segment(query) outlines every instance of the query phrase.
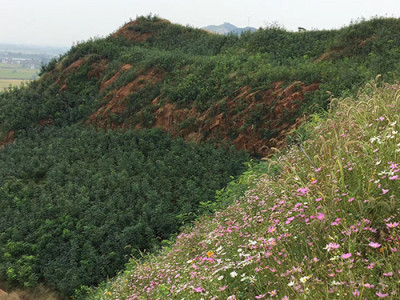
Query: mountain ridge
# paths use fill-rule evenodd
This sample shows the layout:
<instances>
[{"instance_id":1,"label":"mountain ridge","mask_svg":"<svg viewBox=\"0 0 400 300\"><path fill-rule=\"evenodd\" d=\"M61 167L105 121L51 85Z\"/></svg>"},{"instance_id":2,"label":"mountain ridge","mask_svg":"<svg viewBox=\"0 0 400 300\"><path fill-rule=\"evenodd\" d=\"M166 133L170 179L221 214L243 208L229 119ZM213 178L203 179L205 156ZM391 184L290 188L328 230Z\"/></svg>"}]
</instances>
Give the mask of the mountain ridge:
<instances>
[{"instance_id":1,"label":"mountain ridge","mask_svg":"<svg viewBox=\"0 0 400 300\"><path fill-rule=\"evenodd\" d=\"M256 28L248 26L243 28L240 28L230 23L226 22L222 23L224 24L218 25L209 25L201 28L203 29L214 33L226 35L229 34L233 34L240 35L245 32L253 32L257 30Z\"/></svg>"}]
</instances>

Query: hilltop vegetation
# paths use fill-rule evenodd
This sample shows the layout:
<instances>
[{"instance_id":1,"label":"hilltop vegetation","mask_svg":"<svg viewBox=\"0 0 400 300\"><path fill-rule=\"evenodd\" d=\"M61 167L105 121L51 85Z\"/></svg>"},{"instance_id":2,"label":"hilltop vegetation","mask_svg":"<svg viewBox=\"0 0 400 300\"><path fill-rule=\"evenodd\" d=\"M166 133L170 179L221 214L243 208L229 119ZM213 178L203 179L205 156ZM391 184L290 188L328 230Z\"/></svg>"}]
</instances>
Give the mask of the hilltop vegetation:
<instances>
[{"instance_id":1,"label":"hilltop vegetation","mask_svg":"<svg viewBox=\"0 0 400 300\"><path fill-rule=\"evenodd\" d=\"M58 125L81 121L107 128L148 128L159 127L173 135L197 141L231 141L237 148L246 149L257 155L269 155L272 147L281 147L288 131L298 126L304 113L326 109L329 102L328 91L337 96L355 93L360 85L380 73L388 81L393 80L399 68L399 22L395 19L374 19L334 31L315 31L292 33L276 27L244 34L240 37L214 35L201 30L176 25L155 17L142 17L128 23L107 38L92 40L77 45L60 58L55 59L42 69L41 78L27 88L12 92L2 97L0 115L2 122L0 135L5 137L9 131L35 126L42 120L50 120Z\"/></svg>"},{"instance_id":2,"label":"hilltop vegetation","mask_svg":"<svg viewBox=\"0 0 400 300\"><path fill-rule=\"evenodd\" d=\"M243 171L249 155L236 150L246 150L256 157L265 156L284 148L288 134L300 126L306 114L325 111L329 105L332 93L336 96L355 96L359 87L379 73L388 82L395 80L400 68L400 22L395 19L376 19L353 24L340 30L293 33L280 28L268 28L236 36L219 36L197 29L172 24L160 18L149 16L131 21L106 38L90 40L75 46L68 52L42 67L39 79L19 88L14 88L0 95L0 226L5 229L0 234L0 279L15 285L33 286L41 281L67 297L83 285L94 285L118 272L131 255L139 256L140 252L155 250L184 224L189 223L203 212L216 208L214 193ZM161 297L173 287L166 285L153 292ZM361 193L366 185L362 185L351 193ZM225 197L222 203L228 203L236 198ZM247 186L233 186L242 193ZM261 183L254 182L254 186L262 189ZM134 291L117 291L125 295ZM257 290L243 292L250 295Z\"/></svg>"}]
</instances>

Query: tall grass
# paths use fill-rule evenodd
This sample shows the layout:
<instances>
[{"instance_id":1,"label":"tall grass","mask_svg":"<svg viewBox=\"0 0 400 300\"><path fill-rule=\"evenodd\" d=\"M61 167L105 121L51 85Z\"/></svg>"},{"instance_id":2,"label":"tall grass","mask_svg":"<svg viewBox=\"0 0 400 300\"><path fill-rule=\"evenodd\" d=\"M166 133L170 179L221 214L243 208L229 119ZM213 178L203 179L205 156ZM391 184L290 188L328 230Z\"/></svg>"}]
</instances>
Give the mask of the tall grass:
<instances>
[{"instance_id":1,"label":"tall grass","mask_svg":"<svg viewBox=\"0 0 400 300\"><path fill-rule=\"evenodd\" d=\"M398 85L378 84L374 82L364 87L356 99L333 100L334 109L323 119L315 115L303 129L311 137L300 146L295 146L276 161L282 171L278 178L272 178L267 175L253 177L255 186L226 209L198 221L192 229L188 229L177 237L176 243L159 255L148 257L142 261L132 260L122 275L93 292L89 299L351 299L373 299L377 298L398 299L400 284L400 217L399 210L400 190L400 93Z\"/></svg>"}]
</instances>

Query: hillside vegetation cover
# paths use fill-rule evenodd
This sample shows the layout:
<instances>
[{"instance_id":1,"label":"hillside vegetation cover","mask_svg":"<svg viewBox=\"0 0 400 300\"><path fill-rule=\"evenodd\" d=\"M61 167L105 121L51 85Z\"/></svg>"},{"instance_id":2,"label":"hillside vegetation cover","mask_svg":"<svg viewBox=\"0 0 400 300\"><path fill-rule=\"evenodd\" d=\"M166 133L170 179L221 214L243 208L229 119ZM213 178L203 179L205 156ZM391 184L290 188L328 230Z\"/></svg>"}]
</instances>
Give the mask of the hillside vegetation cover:
<instances>
[{"instance_id":1,"label":"hillside vegetation cover","mask_svg":"<svg viewBox=\"0 0 400 300\"><path fill-rule=\"evenodd\" d=\"M275 160L275 167L281 170L280 175L274 177L261 172L246 175L248 191L243 197L230 196L233 204L212 216L201 218L194 227L181 233L174 244L158 256L150 256L142 261L132 260L123 274L97 291L89 299L351 299L398 298L399 289L400 259L399 224L400 172L400 86L370 84L366 86L356 99L342 99L334 103L337 108L322 119L317 115L303 129L309 136L300 148L295 146Z\"/></svg>"},{"instance_id":2,"label":"hillside vegetation cover","mask_svg":"<svg viewBox=\"0 0 400 300\"><path fill-rule=\"evenodd\" d=\"M300 126L305 114L323 111L328 108L332 93L336 96L355 95L361 85L380 73L387 82L394 82L400 67L400 22L396 19L376 19L354 23L340 30L293 33L280 28L268 28L236 36L219 36L197 29L176 25L157 17L147 16L127 23L110 36L77 44L66 53L41 68L40 79L0 94L0 281L7 281L10 285L31 287L41 282L68 297L83 285L95 285L118 272L130 257L159 248L163 241L199 215L215 208L214 193L243 171L249 156L236 150L244 149L258 158L284 148L287 134ZM162 298L174 288L168 284L148 290ZM359 189L352 187L351 192L357 194L371 191L361 181ZM348 171L340 158L337 163L341 175ZM222 206L233 199L219 194ZM216 251L210 248L209 260L212 265ZM344 174L340 179L342 189L347 190ZM235 193L247 188L233 184ZM208 291L208 287L192 285L195 289ZM257 291L241 289L245 296ZM281 189L292 188L279 180ZM346 149L359 145L351 142ZM307 188L298 184L295 189ZM192 250L197 254L197 243Z\"/></svg>"},{"instance_id":3,"label":"hillside vegetation cover","mask_svg":"<svg viewBox=\"0 0 400 300\"><path fill-rule=\"evenodd\" d=\"M97 126L109 128L147 128L160 127L174 135L197 141L232 141L237 148L246 149L257 155L271 154L270 148L280 146L286 135L298 122L303 114L328 108L329 99L328 91L337 96L354 94L360 85L380 74L388 81L395 79L400 67L400 22L396 19L376 19L355 23L342 29L293 33L277 27L261 29L256 32L243 34L239 37L214 35L202 30L176 25L159 18L150 16L138 18L126 24L106 38L90 40L76 45L64 55L43 66L40 79L25 88L0 95L0 137L6 137L8 132L36 126L38 122L46 120L55 124L68 124L79 121L86 121Z\"/></svg>"},{"instance_id":4,"label":"hillside vegetation cover","mask_svg":"<svg viewBox=\"0 0 400 300\"><path fill-rule=\"evenodd\" d=\"M117 131L104 132L77 126L63 128L50 128L19 138L17 144L8 146L0 152L0 240L0 275L11 284L19 282L29 287L43 281L65 295L71 295L79 286L96 284L120 270L131 255L137 255L140 250L153 249L162 240L177 232L182 223L198 212L200 202L212 200L216 190L220 189L229 181L231 176L243 171L246 155L233 150L217 149L210 145L197 145L173 138L160 131L123 132Z\"/></svg>"}]
</instances>

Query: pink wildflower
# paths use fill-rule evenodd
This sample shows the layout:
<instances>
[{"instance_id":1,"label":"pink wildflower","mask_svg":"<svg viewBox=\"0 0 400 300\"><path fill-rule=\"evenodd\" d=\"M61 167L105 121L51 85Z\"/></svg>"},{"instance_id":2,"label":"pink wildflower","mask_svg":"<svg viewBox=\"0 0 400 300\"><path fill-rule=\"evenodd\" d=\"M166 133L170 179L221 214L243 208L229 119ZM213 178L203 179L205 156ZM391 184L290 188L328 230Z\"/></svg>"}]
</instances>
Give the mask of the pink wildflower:
<instances>
[{"instance_id":1,"label":"pink wildflower","mask_svg":"<svg viewBox=\"0 0 400 300\"><path fill-rule=\"evenodd\" d=\"M382 189L382 195L384 195L389 192L390 189Z\"/></svg>"},{"instance_id":2,"label":"pink wildflower","mask_svg":"<svg viewBox=\"0 0 400 300\"><path fill-rule=\"evenodd\" d=\"M342 259L347 259L351 257L352 255L352 253L345 253L347 254L343 254L341 255Z\"/></svg>"},{"instance_id":3,"label":"pink wildflower","mask_svg":"<svg viewBox=\"0 0 400 300\"><path fill-rule=\"evenodd\" d=\"M261 299L265 297L266 295L267 294L263 294L261 295L255 296L256 299Z\"/></svg>"},{"instance_id":4,"label":"pink wildflower","mask_svg":"<svg viewBox=\"0 0 400 300\"><path fill-rule=\"evenodd\" d=\"M194 291L201 293L205 291L202 287L196 287L198 288L193 288Z\"/></svg>"},{"instance_id":5,"label":"pink wildflower","mask_svg":"<svg viewBox=\"0 0 400 300\"><path fill-rule=\"evenodd\" d=\"M338 244L334 243L330 243L323 249L328 249L326 250L330 251L334 249L337 249L341 246Z\"/></svg>"},{"instance_id":6,"label":"pink wildflower","mask_svg":"<svg viewBox=\"0 0 400 300\"><path fill-rule=\"evenodd\" d=\"M287 225L291 223L291 221L293 221L295 217L289 217L285 223Z\"/></svg>"},{"instance_id":7,"label":"pink wildflower","mask_svg":"<svg viewBox=\"0 0 400 300\"><path fill-rule=\"evenodd\" d=\"M395 228L400 224L398 222L394 222L392 223L388 223L385 225L389 228Z\"/></svg>"},{"instance_id":8,"label":"pink wildflower","mask_svg":"<svg viewBox=\"0 0 400 300\"><path fill-rule=\"evenodd\" d=\"M271 225L268 229L268 233L272 233L276 231L276 227L272 226Z\"/></svg>"},{"instance_id":9,"label":"pink wildflower","mask_svg":"<svg viewBox=\"0 0 400 300\"><path fill-rule=\"evenodd\" d=\"M386 277L389 277L393 276L393 273L391 272L389 272L387 273L382 274Z\"/></svg>"},{"instance_id":10,"label":"pink wildflower","mask_svg":"<svg viewBox=\"0 0 400 300\"><path fill-rule=\"evenodd\" d=\"M355 297L360 295L360 293L356 288L354 292L352 292L353 296L355 296Z\"/></svg>"},{"instance_id":11,"label":"pink wildflower","mask_svg":"<svg viewBox=\"0 0 400 300\"><path fill-rule=\"evenodd\" d=\"M306 186L305 188L301 188L297 189L297 192L300 193L296 195L298 196L303 196L308 194L309 192L309 190Z\"/></svg>"},{"instance_id":12,"label":"pink wildflower","mask_svg":"<svg viewBox=\"0 0 400 300\"><path fill-rule=\"evenodd\" d=\"M368 265L367 269L371 270L375 267L376 263L372 263Z\"/></svg>"},{"instance_id":13,"label":"pink wildflower","mask_svg":"<svg viewBox=\"0 0 400 300\"><path fill-rule=\"evenodd\" d=\"M269 293L271 297L273 297L277 295L277 291L276 290L272 290L274 291L268 292Z\"/></svg>"},{"instance_id":14,"label":"pink wildflower","mask_svg":"<svg viewBox=\"0 0 400 300\"><path fill-rule=\"evenodd\" d=\"M321 213L318 213L317 218L319 220L323 220L325 218L325 214Z\"/></svg>"},{"instance_id":15,"label":"pink wildflower","mask_svg":"<svg viewBox=\"0 0 400 300\"><path fill-rule=\"evenodd\" d=\"M373 242L370 242L368 245L373 248L378 248L382 245L381 244Z\"/></svg>"},{"instance_id":16,"label":"pink wildflower","mask_svg":"<svg viewBox=\"0 0 400 300\"><path fill-rule=\"evenodd\" d=\"M384 298L388 296L388 294L386 294L388 293L384 294L380 292L377 292L376 295L380 298Z\"/></svg>"}]
</instances>

